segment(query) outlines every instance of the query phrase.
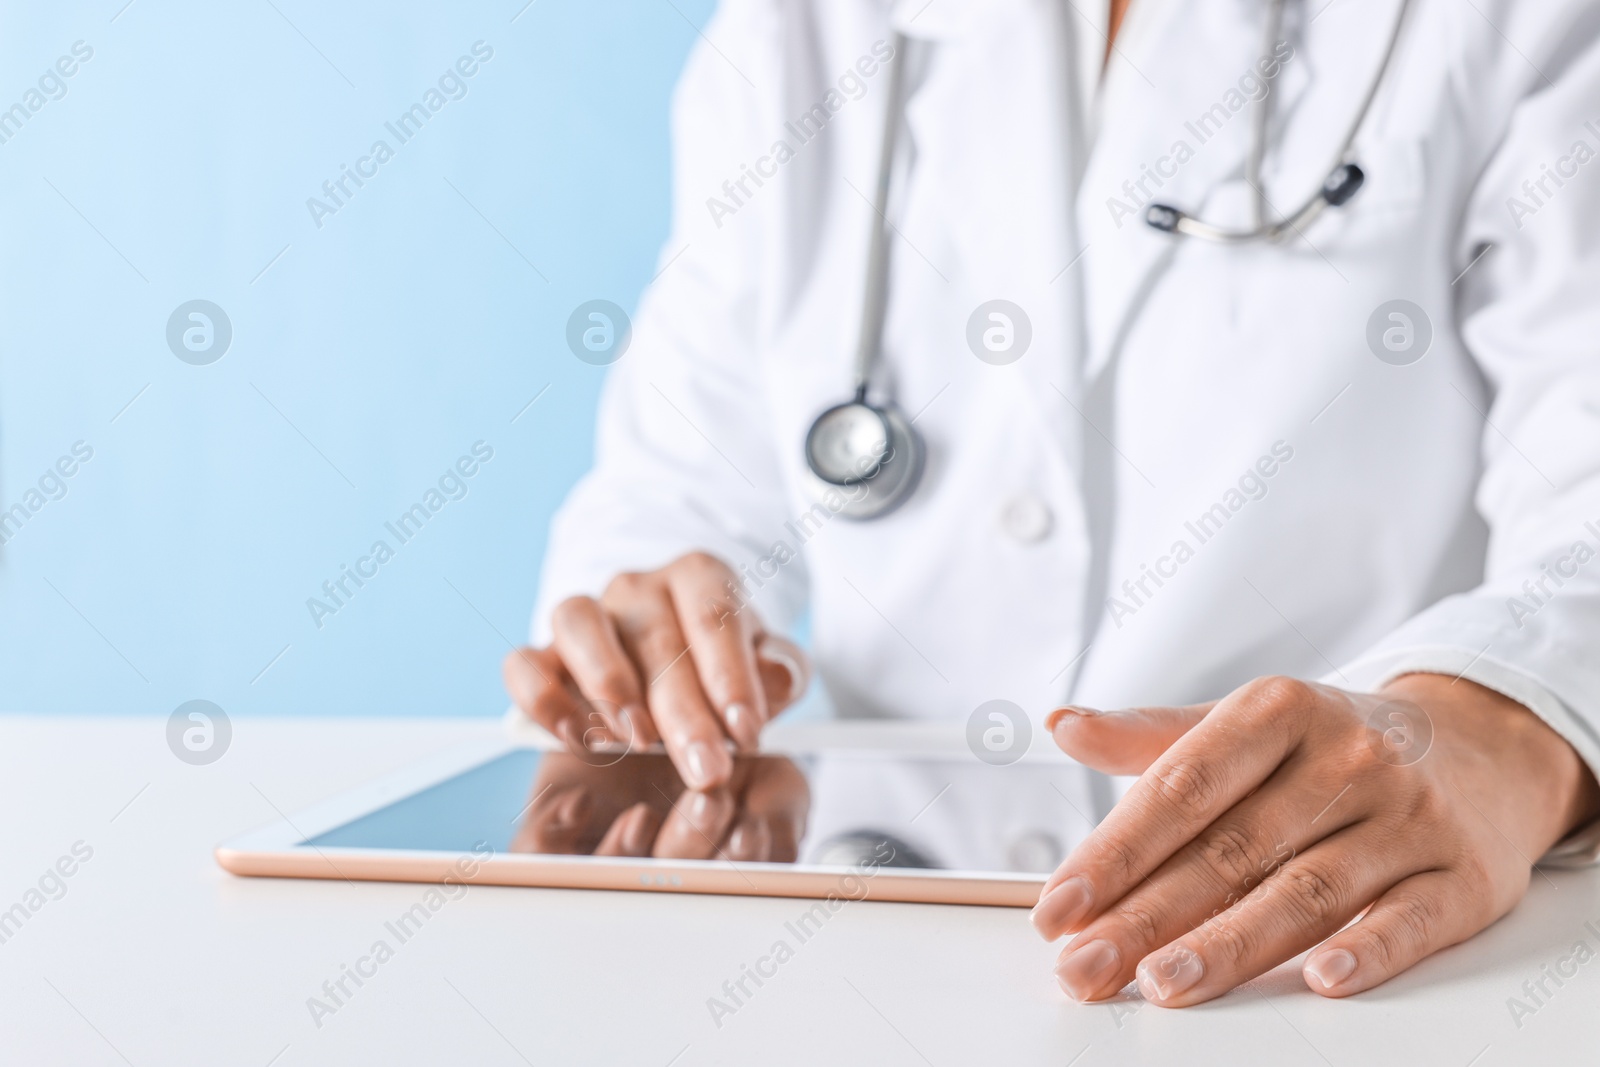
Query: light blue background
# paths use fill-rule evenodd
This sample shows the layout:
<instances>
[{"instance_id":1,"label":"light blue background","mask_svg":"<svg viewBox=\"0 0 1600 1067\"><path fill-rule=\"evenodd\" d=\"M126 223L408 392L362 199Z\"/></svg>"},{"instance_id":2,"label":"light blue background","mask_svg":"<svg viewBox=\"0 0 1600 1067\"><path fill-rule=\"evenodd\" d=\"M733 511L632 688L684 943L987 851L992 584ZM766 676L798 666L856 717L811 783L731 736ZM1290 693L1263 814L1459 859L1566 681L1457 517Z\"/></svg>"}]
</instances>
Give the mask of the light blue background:
<instances>
[{"instance_id":1,"label":"light blue background","mask_svg":"<svg viewBox=\"0 0 1600 1067\"><path fill-rule=\"evenodd\" d=\"M563 340L567 317L580 302L607 297L632 312L667 233L669 93L712 0L549 0L422 4L115 0L85 5L0 2L0 109L14 104L79 39L94 55L0 150L0 508L12 506L79 439L95 456L0 551L0 710L166 714L189 698L211 699L232 714L496 714L505 707L498 662L525 635L550 513L591 459L593 408L604 371L576 360ZM481 439L495 458L319 631L304 602L371 545L441 474ZM208 367L181 363L166 346L166 321L178 304L202 297L227 310L235 335L226 357ZM480 39L495 50L466 88L402 147L384 129ZM305 202L382 136L397 154L318 230Z\"/></svg>"}]
</instances>

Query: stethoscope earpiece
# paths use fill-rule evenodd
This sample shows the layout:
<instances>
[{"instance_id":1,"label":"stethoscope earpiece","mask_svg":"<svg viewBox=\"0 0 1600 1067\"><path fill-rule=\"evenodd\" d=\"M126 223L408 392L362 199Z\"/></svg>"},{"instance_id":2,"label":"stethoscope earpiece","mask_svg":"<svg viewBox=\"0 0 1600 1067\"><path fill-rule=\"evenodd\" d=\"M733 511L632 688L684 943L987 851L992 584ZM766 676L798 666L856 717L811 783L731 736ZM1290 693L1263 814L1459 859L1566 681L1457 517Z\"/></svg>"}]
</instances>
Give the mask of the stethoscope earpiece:
<instances>
[{"instance_id":1,"label":"stethoscope earpiece","mask_svg":"<svg viewBox=\"0 0 1600 1067\"><path fill-rule=\"evenodd\" d=\"M1322 198L1329 206L1338 207L1343 205L1356 195L1364 184L1365 176L1363 169L1355 163L1346 163L1334 169L1322 185Z\"/></svg>"},{"instance_id":2,"label":"stethoscope earpiece","mask_svg":"<svg viewBox=\"0 0 1600 1067\"><path fill-rule=\"evenodd\" d=\"M1176 233L1185 215L1178 209L1169 205L1160 203L1152 203L1145 210L1145 222L1152 228L1165 233Z\"/></svg>"}]
</instances>

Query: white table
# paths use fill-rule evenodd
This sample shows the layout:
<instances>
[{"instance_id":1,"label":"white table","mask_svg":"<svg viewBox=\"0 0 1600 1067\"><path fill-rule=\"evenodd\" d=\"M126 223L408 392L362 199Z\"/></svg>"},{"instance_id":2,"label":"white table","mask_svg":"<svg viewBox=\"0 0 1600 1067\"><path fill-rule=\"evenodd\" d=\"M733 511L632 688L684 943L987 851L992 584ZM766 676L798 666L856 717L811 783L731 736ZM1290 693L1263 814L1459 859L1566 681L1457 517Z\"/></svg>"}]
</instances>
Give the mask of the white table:
<instances>
[{"instance_id":1,"label":"white table","mask_svg":"<svg viewBox=\"0 0 1600 1067\"><path fill-rule=\"evenodd\" d=\"M384 925L420 899L424 886L238 879L214 866L214 843L460 740L496 735L498 721L235 720L231 750L214 766L186 766L167 750L162 719L0 717L0 786L6 830L0 857L0 909L9 908L81 839L94 854L0 946L0 1063L38 1065L540 1064L937 1064L1353 1064L1557 1064L1595 1062L1600 1045L1600 960L1585 963L1532 1014L1515 1021L1507 1002L1582 939L1600 950L1600 872L1536 874L1530 896L1507 921L1380 989L1341 1003L1313 996L1290 967L1206 1006L1173 1012L1139 1002L1076 1006L1059 994L1049 970L1056 949L1037 940L1021 910L854 903L842 910L734 1015L715 1026L706 1001L772 945L803 908L799 901L474 887L433 917L317 1027L306 1002L384 935Z\"/></svg>"}]
</instances>

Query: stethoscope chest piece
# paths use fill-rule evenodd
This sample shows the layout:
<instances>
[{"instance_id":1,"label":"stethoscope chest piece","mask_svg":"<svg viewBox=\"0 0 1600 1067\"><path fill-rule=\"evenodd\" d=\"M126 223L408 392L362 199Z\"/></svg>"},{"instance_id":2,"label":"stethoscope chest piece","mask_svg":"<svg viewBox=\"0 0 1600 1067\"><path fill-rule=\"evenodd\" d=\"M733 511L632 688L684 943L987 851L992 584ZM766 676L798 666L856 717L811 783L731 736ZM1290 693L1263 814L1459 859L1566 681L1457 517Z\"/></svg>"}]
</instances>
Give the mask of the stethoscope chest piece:
<instances>
[{"instance_id":1,"label":"stethoscope chest piece","mask_svg":"<svg viewBox=\"0 0 1600 1067\"><path fill-rule=\"evenodd\" d=\"M924 456L923 443L903 415L894 405L875 406L860 398L827 409L813 422L805 440L805 453L812 496L835 514L854 520L872 519L890 512L912 494L920 477Z\"/></svg>"}]
</instances>

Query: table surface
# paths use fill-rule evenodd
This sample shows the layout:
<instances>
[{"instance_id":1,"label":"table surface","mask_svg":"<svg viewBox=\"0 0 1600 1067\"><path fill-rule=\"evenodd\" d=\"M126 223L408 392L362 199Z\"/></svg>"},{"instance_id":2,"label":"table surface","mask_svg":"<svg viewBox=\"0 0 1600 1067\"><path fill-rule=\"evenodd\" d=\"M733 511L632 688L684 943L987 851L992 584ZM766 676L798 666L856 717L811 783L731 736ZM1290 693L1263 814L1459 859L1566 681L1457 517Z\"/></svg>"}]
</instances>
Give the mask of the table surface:
<instances>
[{"instance_id":1,"label":"table surface","mask_svg":"<svg viewBox=\"0 0 1600 1067\"><path fill-rule=\"evenodd\" d=\"M213 845L459 741L497 736L501 724L482 720L236 719L228 753L212 766L187 766L167 750L164 719L0 717L0 789L7 828L0 856L0 913L27 914L0 946L0 1062L39 1065L537 1064L981 1064L1457 1064L1592 1063L1600 1037L1600 871L1536 873L1528 898L1508 919L1381 988L1341 1002L1312 995L1291 965L1203 1007L1165 1011L1135 998L1085 1007L1065 1000L1049 972L1055 950L1035 937L1022 910L855 902L839 911L732 1014L714 1020L707 1001L769 950L807 905L795 900L472 887L403 943L332 1012L315 1019L307 1003L388 934L385 925L422 899L426 886L234 878L214 864ZM44 877L76 849L90 859L61 863L71 877Z\"/></svg>"}]
</instances>

